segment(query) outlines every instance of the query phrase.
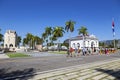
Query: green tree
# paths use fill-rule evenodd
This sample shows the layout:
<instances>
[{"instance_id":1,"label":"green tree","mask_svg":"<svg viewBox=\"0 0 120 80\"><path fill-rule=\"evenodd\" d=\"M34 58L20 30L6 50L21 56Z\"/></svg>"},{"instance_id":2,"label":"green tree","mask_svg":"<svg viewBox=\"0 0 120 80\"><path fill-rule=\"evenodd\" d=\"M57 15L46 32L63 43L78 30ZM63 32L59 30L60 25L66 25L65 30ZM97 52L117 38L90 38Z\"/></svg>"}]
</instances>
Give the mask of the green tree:
<instances>
[{"instance_id":1,"label":"green tree","mask_svg":"<svg viewBox=\"0 0 120 80\"><path fill-rule=\"evenodd\" d=\"M0 31L0 42L4 41L3 40L3 35L1 33L1 28Z\"/></svg>"},{"instance_id":2,"label":"green tree","mask_svg":"<svg viewBox=\"0 0 120 80\"><path fill-rule=\"evenodd\" d=\"M19 48L21 41L21 36L17 36L17 45Z\"/></svg>"},{"instance_id":3,"label":"green tree","mask_svg":"<svg viewBox=\"0 0 120 80\"><path fill-rule=\"evenodd\" d=\"M99 42L99 46L101 47L105 47L105 43L103 42Z\"/></svg>"},{"instance_id":4,"label":"green tree","mask_svg":"<svg viewBox=\"0 0 120 80\"><path fill-rule=\"evenodd\" d=\"M34 36L35 35L30 34L32 33L27 33L26 38L27 39L27 43L29 46L30 47L33 49Z\"/></svg>"},{"instance_id":5,"label":"green tree","mask_svg":"<svg viewBox=\"0 0 120 80\"><path fill-rule=\"evenodd\" d=\"M53 36L59 38L59 37L63 37L63 33L65 33L64 28L59 26L55 27L54 26L53 35Z\"/></svg>"},{"instance_id":6,"label":"green tree","mask_svg":"<svg viewBox=\"0 0 120 80\"><path fill-rule=\"evenodd\" d=\"M52 33L52 27L47 27L45 28L45 32L47 36L47 37L51 35Z\"/></svg>"},{"instance_id":7,"label":"green tree","mask_svg":"<svg viewBox=\"0 0 120 80\"><path fill-rule=\"evenodd\" d=\"M87 29L87 28L83 26L82 25L80 29L78 29L78 33L79 35L82 34L83 36L83 49L85 44L84 42L84 39L87 34L88 34Z\"/></svg>"},{"instance_id":8,"label":"green tree","mask_svg":"<svg viewBox=\"0 0 120 80\"><path fill-rule=\"evenodd\" d=\"M75 22L70 20L66 22L65 25L65 29L68 33L69 31L72 32L74 31L74 28Z\"/></svg>"},{"instance_id":9,"label":"green tree","mask_svg":"<svg viewBox=\"0 0 120 80\"><path fill-rule=\"evenodd\" d=\"M42 33L42 37L45 43L45 39L47 38L47 34L46 33Z\"/></svg>"},{"instance_id":10,"label":"green tree","mask_svg":"<svg viewBox=\"0 0 120 80\"><path fill-rule=\"evenodd\" d=\"M53 36L56 37L57 39L61 37L63 37L63 33L65 33L64 28L59 26L56 27L55 26L53 31ZM60 49L58 48L60 52ZM59 47L59 46L58 47Z\"/></svg>"},{"instance_id":11,"label":"green tree","mask_svg":"<svg viewBox=\"0 0 120 80\"><path fill-rule=\"evenodd\" d=\"M27 45L28 43L27 39L25 37L23 40L23 46Z\"/></svg>"},{"instance_id":12,"label":"green tree","mask_svg":"<svg viewBox=\"0 0 120 80\"><path fill-rule=\"evenodd\" d=\"M82 25L80 29L78 29L78 34L80 35L81 33L84 37L85 36L88 34L87 29L87 28L83 26Z\"/></svg>"},{"instance_id":13,"label":"green tree","mask_svg":"<svg viewBox=\"0 0 120 80\"><path fill-rule=\"evenodd\" d=\"M43 43L46 43L44 42L48 43L47 39L46 41L47 35L45 32L43 33L42 34ZM43 45L43 44L42 43L42 45ZM48 47L47 48L48 50Z\"/></svg>"},{"instance_id":14,"label":"green tree","mask_svg":"<svg viewBox=\"0 0 120 80\"><path fill-rule=\"evenodd\" d=\"M46 35L47 39L46 41L47 43L47 48L48 46L48 39L49 39L51 43L51 38L50 38L52 34L53 30L52 27L46 27L45 30Z\"/></svg>"},{"instance_id":15,"label":"green tree","mask_svg":"<svg viewBox=\"0 0 120 80\"><path fill-rule=\"evenodd\" d=\"M35 45L39 45L43 43L43 39L37 36L34 36L35 40L34 44L35 42Z\"/></svg>"},{"instance_id":16,"label":"green tree","mask_svg":"<svg viewBox=\"0 0 120 80\"><path fill-rule=\"evenodd\" d=\"M34 34L28 33L27 32L26 38L23 39L23 45L29 45L29 48L30 46L33 50L35 47L35 45L38 45L43 43L43 39L37 36L32 35Z\"/></svg>"},{"instance_id":17,"label":"green tree","mask_svg":"<svg viewBox=\"0 0 120 80\"><path fill-rule=\"evenodd\" d=\"M65 25L65 29L67 32L71 32L71 34L74 30L74 28L75 22L70 20L66 22ZM70 47L70 35L69 37L69 49Z\"/></svg>"},{"instance_id":18,"label":"green tree","mask_svg":"<svg viewBox=\"0 0 120 80\"><path fill-rule=\"evenodd\" d=\"M57 40L57 36L56 38L53 34L50 38L52 44L54 40L55 42Z\"/></svg>"}]
</instances>

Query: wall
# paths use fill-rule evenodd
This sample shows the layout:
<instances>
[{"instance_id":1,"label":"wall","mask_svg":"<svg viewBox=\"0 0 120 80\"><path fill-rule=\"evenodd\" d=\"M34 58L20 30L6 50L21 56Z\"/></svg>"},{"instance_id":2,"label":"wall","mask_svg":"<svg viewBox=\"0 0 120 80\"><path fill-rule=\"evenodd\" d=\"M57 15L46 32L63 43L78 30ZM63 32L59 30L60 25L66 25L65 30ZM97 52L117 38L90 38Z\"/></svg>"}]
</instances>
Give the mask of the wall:
<instances>
[{"instance_id":1,"label":"wall","mask_svg":"<svg viewBox=\"0 0 120 80\"><path fill-rule=\"evenodd\" d=\"M99 47L99 41L98 40L94 40L86 39L84 42L84 47ZM83 40L72 40L70 43L70 45L74 50L76 46L78 48L77 42L78 43L80 44L80 49L83 48ZM75 44L75 45L74 46L74 44Z\"/></svg>"}]
</instances>

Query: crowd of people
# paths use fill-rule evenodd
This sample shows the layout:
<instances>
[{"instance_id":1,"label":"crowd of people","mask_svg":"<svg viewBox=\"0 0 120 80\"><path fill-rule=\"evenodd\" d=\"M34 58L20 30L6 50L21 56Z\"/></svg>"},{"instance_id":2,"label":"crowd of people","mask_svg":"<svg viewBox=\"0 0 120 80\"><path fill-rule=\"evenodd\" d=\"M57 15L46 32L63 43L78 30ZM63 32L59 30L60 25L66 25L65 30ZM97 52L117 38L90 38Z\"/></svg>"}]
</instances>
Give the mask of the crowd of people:
<instances>
[{"instance_id":1,"label":"crowd of people","mask_svg":"<svg viewBox=\"0 0 120 80\"><path fill-rule=\"evenodd\" d=\"M70 50L69 48L67 52L67 57L70 57L68 56L73 57L74 55L74 57L83 55L83 56L87 55L100 54L106 54L115 53L116 49L112 48L89 48L85 47L81 49L79 48L75 48L74 50L71 46Z\"/></svg>"}]
</instances>

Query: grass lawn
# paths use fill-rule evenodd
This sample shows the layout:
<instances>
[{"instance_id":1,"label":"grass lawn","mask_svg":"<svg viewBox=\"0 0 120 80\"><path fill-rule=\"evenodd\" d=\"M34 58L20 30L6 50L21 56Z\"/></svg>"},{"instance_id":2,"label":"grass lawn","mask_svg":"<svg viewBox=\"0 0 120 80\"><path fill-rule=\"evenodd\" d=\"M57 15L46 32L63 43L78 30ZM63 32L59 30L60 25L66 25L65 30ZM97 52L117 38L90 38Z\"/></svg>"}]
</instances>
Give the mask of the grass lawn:
<instances>
[{"instance_id":1,"label":"grass lawn","mask_svg":"<svg viewBox=\"0 0 120 80\"><path fill-rule=\"evenodd\" d=\"M61 52L57 51L49 51L49 53L61 54L67 54L67 51L59 51Z\"/></svg>"},{"instance_id":2,"label":"grass lawn","mask_svg":"<svg viewBox=\"0 0 120 80\"><path fill-rule=\"evenodd\" d=\"M23 57L28 57L30 56L22 53L18 53L14 52L12 53L7 53L7 54L10 58Z\"/></svg>"}]
</instances>

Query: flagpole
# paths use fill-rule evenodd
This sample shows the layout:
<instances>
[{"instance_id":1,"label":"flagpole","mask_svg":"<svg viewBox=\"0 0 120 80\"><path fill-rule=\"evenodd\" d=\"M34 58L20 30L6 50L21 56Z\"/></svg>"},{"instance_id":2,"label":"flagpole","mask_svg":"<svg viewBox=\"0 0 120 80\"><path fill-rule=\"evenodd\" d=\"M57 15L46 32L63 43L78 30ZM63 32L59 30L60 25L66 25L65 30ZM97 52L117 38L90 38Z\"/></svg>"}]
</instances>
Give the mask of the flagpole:
<instances>
[{"instance_id":1,"label":"flagpole","mask_svg":"<svg viewBox=\"0 0 120 80\"><path fill-rule=\"evenodd\" d=\"M115 26L114 21L114 17L112 20L112 27L113 33L114 45L114 49L115 47L115 29L114 28Z\"/></svg>"},{"instance_id":2,"label":"flagpole","mask_svg":"<svg viewBox=\"0 0 120 80\"><path fill-rule=\"evenodd\" d=\"M116 48L115 45L115 36L114 39L114 48Z\"/></svg>"}]
</instances>

